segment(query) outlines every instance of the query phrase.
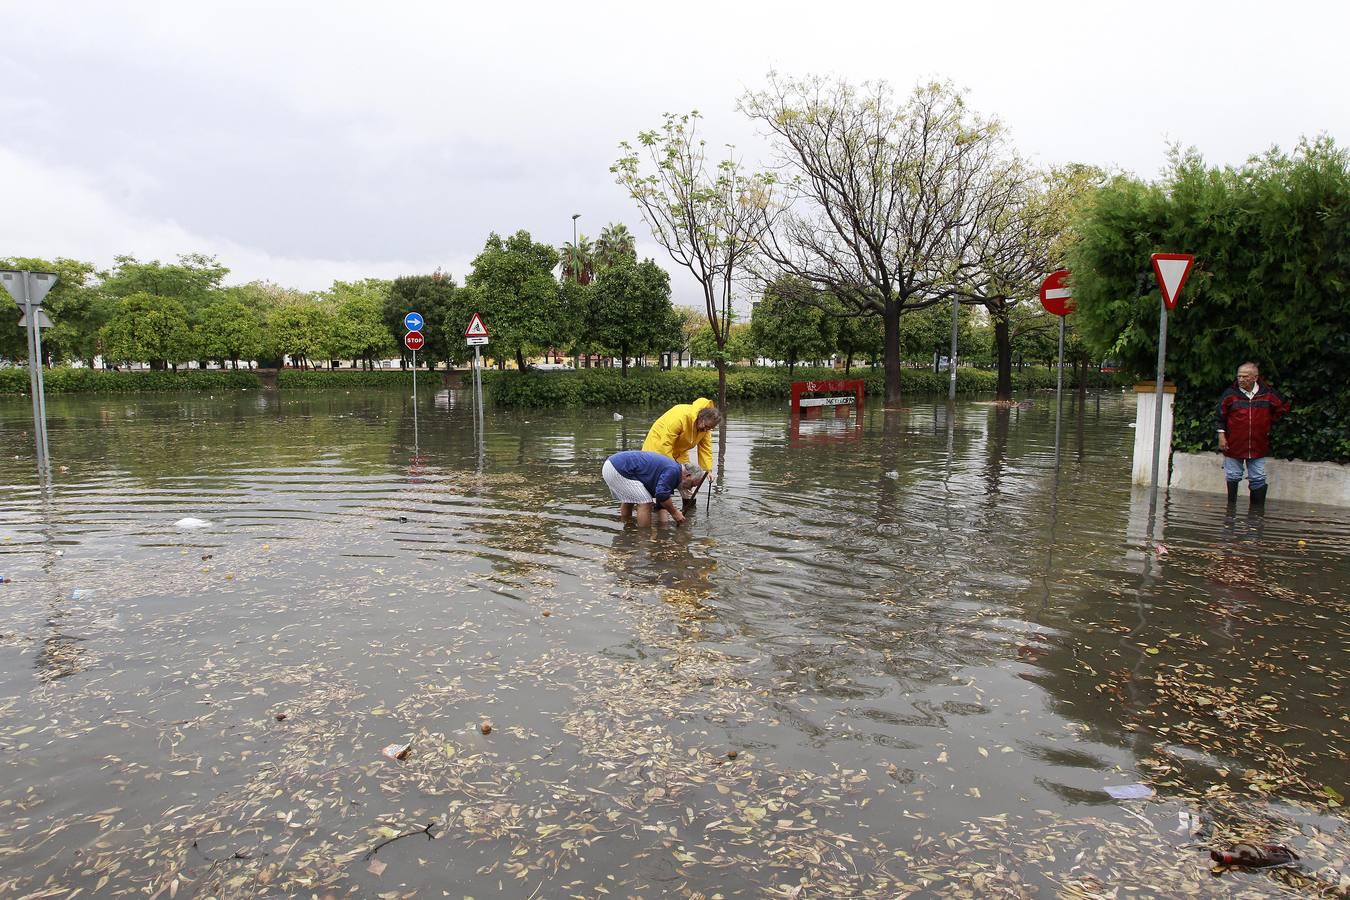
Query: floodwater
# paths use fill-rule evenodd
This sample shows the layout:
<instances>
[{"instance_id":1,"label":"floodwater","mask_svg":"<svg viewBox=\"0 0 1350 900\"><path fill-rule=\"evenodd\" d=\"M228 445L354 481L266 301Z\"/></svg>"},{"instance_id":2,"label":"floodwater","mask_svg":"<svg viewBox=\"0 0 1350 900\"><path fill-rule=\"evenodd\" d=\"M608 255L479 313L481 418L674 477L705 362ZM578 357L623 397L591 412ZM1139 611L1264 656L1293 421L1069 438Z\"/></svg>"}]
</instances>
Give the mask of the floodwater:
<instances>
[{"instance_id":1,"label":"floodwater","mask_svg":"<svg viewBox=\"0 0 1350 900\"><path fill-rule=\"evenodd\" d=\"M716 450L716 474L686 526L642 533L621 527L598 473L609 452L639 446L654 410L489 412L480 449L465 395L423 387L415 434L412 401L399 390L49 399L55 486L43 492L34 474L27 402L0 402L0 664L0 896L20 896L891 897L900 896L1333 895L1347 890L1347 600L1350 512L1272 502L1266 516L1225 515L1221 496L1176 494L1150 535L1146 495L1129 487L1133 404L1119 395L1066 399L1058 468L1052 394L1019 408L913 399L909 408L798 424L779 407L734 408ZM1302 857L1293 869L1214 871L1206 850L1238 841L1283 843ZM386 759L383 747L408 743L406 759Z\"/></svg>"}]
</instances>

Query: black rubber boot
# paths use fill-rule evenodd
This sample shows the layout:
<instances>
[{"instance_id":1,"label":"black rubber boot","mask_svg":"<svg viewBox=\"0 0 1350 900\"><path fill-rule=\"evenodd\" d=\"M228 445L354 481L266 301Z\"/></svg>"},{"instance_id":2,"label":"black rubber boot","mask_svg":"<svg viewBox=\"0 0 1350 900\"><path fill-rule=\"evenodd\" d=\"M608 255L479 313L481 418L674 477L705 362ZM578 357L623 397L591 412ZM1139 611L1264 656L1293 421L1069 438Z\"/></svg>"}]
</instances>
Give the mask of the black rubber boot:
<instances>
[{"instance_id":1,"label":"black rubber boot","mask_svg":"<svg viewBox=\"0 0 1350 900\"><path fill-rule=\"evenodd\" d=\"M1250 490L1250 508L1260 511L1264 509L1266 495L1268 488L1267 484L1261 487Z\"/></svg>"},{"instance_id":2,"label":"black rubber boot","mask_svg":"<svg viewBox=\"0 0 1350 900\"><path fill-rule=\"evenodd\" d=\"M1240 485L1240 481L1227 481L1227 502L1230 507L1236 505L1238 492Z\"/></svg>"}]
</instances>

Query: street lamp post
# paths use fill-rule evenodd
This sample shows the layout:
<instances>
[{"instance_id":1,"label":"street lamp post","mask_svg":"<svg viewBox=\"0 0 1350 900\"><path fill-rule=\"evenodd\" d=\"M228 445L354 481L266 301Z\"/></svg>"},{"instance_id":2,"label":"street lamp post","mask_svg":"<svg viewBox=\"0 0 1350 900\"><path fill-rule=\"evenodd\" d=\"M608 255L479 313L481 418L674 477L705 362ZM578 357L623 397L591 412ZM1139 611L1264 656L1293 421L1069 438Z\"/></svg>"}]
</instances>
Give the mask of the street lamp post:
<instances>
[{"instance_id":1,"label":"street lamp post","mask_svg":"<svg viewBox=\"0 0 1350 900\"><path fill-rule=\"evenodd\" d=\"M572 250L573 256L572 265L574 281L579 281L579 274L576 270L577 260L577 221L581 215L573 213L571 217L573 226L573 235ZM580 361L578 353L577 367L580 368ZM589 367L590 360L588 353L587 366Z\"/></svg>"}]
</instances>

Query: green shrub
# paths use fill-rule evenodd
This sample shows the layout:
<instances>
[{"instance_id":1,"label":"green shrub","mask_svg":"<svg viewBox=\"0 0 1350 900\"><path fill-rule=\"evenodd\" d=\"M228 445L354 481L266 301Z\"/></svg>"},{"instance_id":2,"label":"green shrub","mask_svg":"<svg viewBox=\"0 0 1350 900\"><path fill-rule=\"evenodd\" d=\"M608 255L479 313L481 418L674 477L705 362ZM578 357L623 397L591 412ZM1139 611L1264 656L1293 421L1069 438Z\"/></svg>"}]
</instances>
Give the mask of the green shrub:
<instances>
[{"instance_id":1,"label":"green shrub","mask_svg":"<svg viewBox=\"0 0 1350 900\"><path fill-rule=\"evenodd\" d=\"M1196 261L1178 304L1168 317L1167 377L1178 385L1173 447L1190 451L1216 449L1214 406L1240 364L1250 360L1295 409L1272 432L1272 456L1313 461L1350 462L1350 210L1350 156L1328 137L1301 143L1291 155L1273 150L1236 167L1209 168L1197 156L1179 156L1164 181L1152 184L1121 176L1103 189L1077 227L1080 237L1070 254L1078 329L1091 346L1119 360L1125 372L1149 379L1156 373L1160 294L1149 262L1153 251L1193 252Z\"/></svg>"},{"instance_id":2,"label":"green shrub","mask_svg":"<svg viewBox=\"0 0 1350 900\"><path fill-rule=\"evenodd\" d=\"M261 385L255 372L244 370L183 370L176 372L165 370L141 371L109 371L59 367L44 371L44 389L49 394L80 393L118 393L255 389ZM29 374L26 366L0 370L0 394L27 394L29 389Z\"/></svg>"},{"instance_id":3,"label":"green shrub","mask_svg":"<svg viewBox=\"0 0 1350 900\"><path fill-rule=\"evenodd\" d=\"M278 372L277 383L279 388L291 390L352 388L359 387L392 388L412 388L412 372L403 370L372 370L368 371L284 369ZM422 384L439 384L441 372L420 371Z\"/></svg>"},{"instance_id":4,"label":"green shrub","mask_svg":"<svg viewBox=\"0 0 1350 900\"><path fill-rule=\"evenodd\" d=\"M626 379L618 369L587 369L563 372L484 371L484 385L492 402L508 407L590 406L594 407L664 405L687 402L699 396L715 398L718 388L718 375L714 369L632 369ZM838 379L846 377L834 369L798 369L791 377L785 368L756 368L733 369L728 372L727 391L729 401L788 401L793 381ZM903 391L918 396L942 395L948 390L948 374L924 369L902 370ZM992 393L996 386L996 373L990 370L958 369L958 393ZM1029 369L1014 373L1014 387L1022 391L1054 388L1057 375L1050 369ZM867 394L879 396L885 392L883 370L855 370L848 378L865 380ZM1074 382L1069 371L1065 371L1066 388Z\"/></svg>"}]
</instances>

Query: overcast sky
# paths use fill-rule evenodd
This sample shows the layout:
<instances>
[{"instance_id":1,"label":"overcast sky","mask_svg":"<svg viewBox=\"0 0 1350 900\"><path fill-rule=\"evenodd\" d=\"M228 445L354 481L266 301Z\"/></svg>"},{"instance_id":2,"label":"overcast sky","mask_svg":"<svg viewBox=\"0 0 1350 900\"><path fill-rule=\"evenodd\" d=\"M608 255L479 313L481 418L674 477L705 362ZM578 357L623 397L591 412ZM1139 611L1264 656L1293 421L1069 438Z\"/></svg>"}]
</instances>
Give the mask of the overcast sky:
<instances>
[{"instance_id":1,"label":"overcast sky","mask_svg":"<svg viewBox=\"0 0 1350 900\"><path fill-rule=\"evenodd\" d=\"M638 235L640 252L670 264L609 172L619 142L659 123L663 111L702 110L710 142L734 142L751 159L765 155L755 130L734 111L739 94L762 85L768 71L887 80L905 93L920 79L951 79L977 110L1003 119L1019 149L1042 164L1080 161L1155 177L1171 140L1195 146L1213 163L1239 162L1252 153L1322 132L1350 142L1350 90L1344 62L1350 3L1132 2L1128 3L874 2L486 3L87 2L2 0L0 14L6 32L0 54L0 255L68 256L107 265L116 253L169 260L184 252L211 252L232 269L231 282L265 278L302 289L320 289L336 278L388 277L443 268L461 280L488 233L528 229L538 241L570 241L573 212L586 235L621 220ZM677 297L692 301L690 276L674 272Z\"/></svg>"}]
</instances>

